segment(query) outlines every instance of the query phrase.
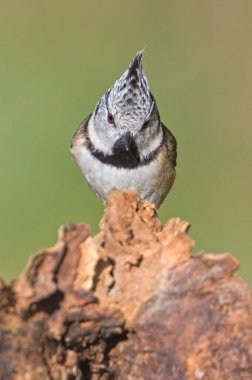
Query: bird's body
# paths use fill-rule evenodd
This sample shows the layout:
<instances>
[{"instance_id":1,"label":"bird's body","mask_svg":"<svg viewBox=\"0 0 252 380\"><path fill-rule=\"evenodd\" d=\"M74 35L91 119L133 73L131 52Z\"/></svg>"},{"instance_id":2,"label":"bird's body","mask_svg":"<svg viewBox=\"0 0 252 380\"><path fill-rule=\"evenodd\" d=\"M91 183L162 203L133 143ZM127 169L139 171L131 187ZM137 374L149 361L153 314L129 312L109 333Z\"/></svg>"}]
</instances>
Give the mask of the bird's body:
<instances>
[{"instance_id":1,"label":"bird's body","mask_svg":"<svg viewBox=\"0 0 252 380\"><path fill-rule=\"evenodd\" d=\"M176 141L173 135L160 121L155 100L149 91L147 81L142 69L141 62L142 53L140 51L132 62L129 68L115 84L101 99L93 113L85 119L74 136L70 150L87 182L93 190L101 199L105 200L110 190L114 188L125 190L136 189L140 194L141 198L154 204L159 207L173 184L175 177L176 155Z\"/></svg>"}]
</instances>

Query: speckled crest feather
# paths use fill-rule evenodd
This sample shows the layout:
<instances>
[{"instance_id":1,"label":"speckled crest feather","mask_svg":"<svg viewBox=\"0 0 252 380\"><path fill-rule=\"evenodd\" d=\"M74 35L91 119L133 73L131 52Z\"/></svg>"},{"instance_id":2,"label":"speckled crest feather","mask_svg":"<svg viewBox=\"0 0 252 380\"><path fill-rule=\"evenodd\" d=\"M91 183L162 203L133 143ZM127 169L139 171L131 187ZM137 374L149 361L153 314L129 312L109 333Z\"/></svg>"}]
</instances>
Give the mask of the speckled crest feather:
<instances>
[{"instance_id":1,"label":"speckled crest feather","mask_svg":"<svg viewBox=\"0 0 252 380\"><path fill-rule=\"evenodd\" d=\"M113 87L108 92L108 97L107 101L109 110L113 115L116 121L118 121L122 127L132 125L132 119L140 124L144 122L149 113L152 106L153 100L152 96L149 90L148 82L145 74L143 70L141 61L142 59L143 51L139 51L131 63L129 67L119 79L115 83Z\"/></svg>"}]
</instances>

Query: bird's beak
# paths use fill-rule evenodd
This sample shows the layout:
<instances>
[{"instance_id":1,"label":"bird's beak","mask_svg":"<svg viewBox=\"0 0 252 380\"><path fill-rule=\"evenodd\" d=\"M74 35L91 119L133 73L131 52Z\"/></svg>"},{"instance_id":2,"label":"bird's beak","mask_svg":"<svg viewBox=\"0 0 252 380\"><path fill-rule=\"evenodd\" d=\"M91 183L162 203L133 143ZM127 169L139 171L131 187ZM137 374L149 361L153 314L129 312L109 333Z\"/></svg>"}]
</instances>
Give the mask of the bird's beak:
<instances>
[{"instance_id":1,"label":"bird's beak","mask_svg":"<svg viewBox=\"0 0 252 380\"><path fill-rule=\"evenodd\" d=\"M130 151L130 147L132 138L130 132L128 132L123 135L123 140L126 151Z\"/></svg>"}]
</instances>

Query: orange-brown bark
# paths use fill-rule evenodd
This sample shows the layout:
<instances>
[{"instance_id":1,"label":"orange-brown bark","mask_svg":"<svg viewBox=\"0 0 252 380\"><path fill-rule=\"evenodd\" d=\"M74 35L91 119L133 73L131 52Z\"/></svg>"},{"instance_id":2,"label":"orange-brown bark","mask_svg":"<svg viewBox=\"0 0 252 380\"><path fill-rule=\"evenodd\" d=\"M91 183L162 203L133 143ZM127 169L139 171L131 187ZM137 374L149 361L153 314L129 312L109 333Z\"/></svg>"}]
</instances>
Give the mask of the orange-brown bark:
<instances>
[{"instance_id":1,"label":"orange-brown bark","mask_svg":"<svg viewBox=\"0 0 252 380\"><path fill-rule=\"evenodd\" d=\"M252 379L252 306L250 289L235 273L238 267L238 261L229 254L207 254L191 255L193 242L187 234L189 223L174 218L163 226L160 222L153 206L140 200L137 193L113 191L107 203L99 234L90 238L88 226L81 224L61 228L58 242L54 247L42 251L33 257L25 271L9 286L0 282L0 380L81 379L150 379L193 380Z\"/></svg>"}]
</instances>

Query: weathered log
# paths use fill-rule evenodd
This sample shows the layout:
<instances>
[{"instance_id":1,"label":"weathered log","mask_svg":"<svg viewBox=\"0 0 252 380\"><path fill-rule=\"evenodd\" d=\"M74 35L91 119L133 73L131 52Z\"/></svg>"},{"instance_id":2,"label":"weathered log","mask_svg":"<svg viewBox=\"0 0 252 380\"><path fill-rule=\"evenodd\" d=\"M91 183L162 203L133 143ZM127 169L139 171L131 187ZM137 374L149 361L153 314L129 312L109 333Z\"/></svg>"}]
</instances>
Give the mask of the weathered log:
<instances>
[{"instance_id":1,"label":"weathered log","mask_svg":"<svg viewBox=\"0 0 252 380\"><path fill-rule=\"evenodd\" d=\"M141 201L137 193L113 191L107 203L99 234L90 238L88 226L81 224L61 228L57 244L52 248L43 250L32 258L24 272L9 285L0 282L0 379L7 380L115 379L196 380L252 379L252 306L250 289L235 273L239 264L233 255L201 253L192 257L193 242L187 234L189 223L174 218L163 226L158 219L156 211L151 204Z\"/></svg>"}]
</instances>

